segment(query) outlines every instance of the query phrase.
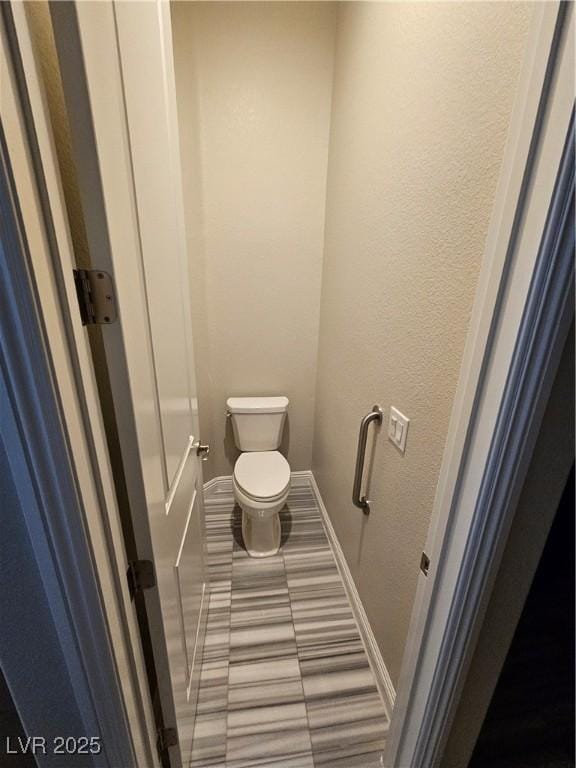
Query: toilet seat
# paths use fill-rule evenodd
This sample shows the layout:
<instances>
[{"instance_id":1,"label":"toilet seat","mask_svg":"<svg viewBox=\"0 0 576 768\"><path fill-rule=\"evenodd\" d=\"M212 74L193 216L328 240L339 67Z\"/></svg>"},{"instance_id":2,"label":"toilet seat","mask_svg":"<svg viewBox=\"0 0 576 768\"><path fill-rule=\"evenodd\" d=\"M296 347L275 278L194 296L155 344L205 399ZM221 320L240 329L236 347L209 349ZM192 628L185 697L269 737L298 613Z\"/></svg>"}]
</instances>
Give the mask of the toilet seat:
<instances>
[{"instance_id":1,"label":"toilet seat","mask_svg":"<svg viewBox=\"0 0 576 768\"><path fill-rule=\"evenodd\" d=\"M271 502L282 497L290 486L290 466L282 454L277 451L258 451L256 452L247 452L240 455L234 467L234 480L238 487L247 497L256 501L266 501Z\"/></svg>"}]
</instances>

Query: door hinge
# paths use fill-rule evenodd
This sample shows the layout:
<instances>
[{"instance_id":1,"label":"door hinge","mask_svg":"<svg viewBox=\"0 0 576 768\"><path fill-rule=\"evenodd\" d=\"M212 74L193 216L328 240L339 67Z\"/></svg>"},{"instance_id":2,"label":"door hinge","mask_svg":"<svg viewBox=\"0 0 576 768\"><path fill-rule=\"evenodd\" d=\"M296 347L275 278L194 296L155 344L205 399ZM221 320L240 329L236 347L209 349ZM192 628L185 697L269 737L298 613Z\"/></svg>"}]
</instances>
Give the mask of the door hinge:
<instances>
[{"instance_id":1,"label":"door hinge","mask_svg":"<svg viewBox=\"0 0 576 768\"><path fill-rule=\"evenodd\" d=\"M171 747L178 745L178 734L176 728L163 728L157 730L157 748L160 759L163 765L169 765L169 763L166 759L167 755L167 750Z\"/></svg>"},{"instance_id":2,"label":"door hinge","mask_svg":"<svg viewBox=\"0 0 576 768\"><path fill-rule=\"evenodd\" d=\"M426 576L428 575L430 563L430 559L429 558L425 552L422 552L420 564L420 569L424 574Z\"/></svg>"},{"instance_id":3,"label":"door hinge","mask_svg":"<svg viewBox=\"0 0 576 768\"><path fill-rule=\"evenodd\" d=\"M74 269L73 273L81 316L83 325L94 324L109 324L115 322L117 318L117 310L112 278L106 271L98 270Z\"/></svg>"},{"instance_id":4,"label":"door hinge","mask_svg":"<svg viewBox=\"0 0 576 768\"><path fill-rule=\"evenodd\" d=\"M156 581L153 562L149 560L135 560L129 562L127 573L128 582L131 600L136 593L156 586Z\"/></svg>"}]
</instances>

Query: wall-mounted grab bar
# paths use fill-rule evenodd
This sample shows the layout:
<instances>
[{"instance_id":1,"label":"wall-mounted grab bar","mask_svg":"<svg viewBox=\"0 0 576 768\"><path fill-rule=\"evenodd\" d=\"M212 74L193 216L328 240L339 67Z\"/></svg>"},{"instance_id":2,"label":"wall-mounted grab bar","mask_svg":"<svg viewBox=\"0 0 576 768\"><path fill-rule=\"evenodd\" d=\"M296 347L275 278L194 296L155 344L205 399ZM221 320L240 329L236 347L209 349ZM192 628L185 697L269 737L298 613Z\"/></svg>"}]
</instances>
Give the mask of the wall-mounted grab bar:
<instances>
[{"instance_id":1,"label":"wall-mounted grab bar","mask_svg":"<svg viewBox=\"0 0 576 768\"><path fill-rule=\"evenodd\" d=\"M352 499L354 505L362 509L365 515L369 514L370 508L370 503L366 496L361 496L361 488L368 431L369 424L373 421L375 421L382 425L383 417L383 412L380 406L376 404L368 414L362 418L360 425L355 472Z\"/></svg>"}]
</instances>

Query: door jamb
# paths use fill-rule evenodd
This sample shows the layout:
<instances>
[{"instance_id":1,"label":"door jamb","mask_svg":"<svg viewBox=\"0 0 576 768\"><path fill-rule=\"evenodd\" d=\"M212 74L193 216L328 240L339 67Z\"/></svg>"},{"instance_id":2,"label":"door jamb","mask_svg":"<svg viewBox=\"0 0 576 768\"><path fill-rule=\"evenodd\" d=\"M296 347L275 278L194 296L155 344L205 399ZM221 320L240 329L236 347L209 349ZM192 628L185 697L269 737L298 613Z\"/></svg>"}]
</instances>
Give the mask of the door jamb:
<instances>
[{"instance_id":1,"label":"door jamb","mask_svg":"<svg viewBox=\"0 0 576 768\"><path fill-rule=\"evenodd\" d=\"M39 310L46 328L46 343L54 364L55 385L66 407L63 413L70 444L70 454L84 511L86 527L97 577L129 728L138 766L159 766L156 750L156 733L137 621L131 602L126 576L127 560L88 338L80 320L72 271L75 265L50 125L24 6L19 3L6 3L3 9L6 25L11 31L12 62L18 73L18 96L24 119L22 142L29 145L32 167L29 193L38 194L39 216L38 225L45 230L46 250L35 249L32 255L32 269L36 282Z\"/></svg>"}]
</instances>

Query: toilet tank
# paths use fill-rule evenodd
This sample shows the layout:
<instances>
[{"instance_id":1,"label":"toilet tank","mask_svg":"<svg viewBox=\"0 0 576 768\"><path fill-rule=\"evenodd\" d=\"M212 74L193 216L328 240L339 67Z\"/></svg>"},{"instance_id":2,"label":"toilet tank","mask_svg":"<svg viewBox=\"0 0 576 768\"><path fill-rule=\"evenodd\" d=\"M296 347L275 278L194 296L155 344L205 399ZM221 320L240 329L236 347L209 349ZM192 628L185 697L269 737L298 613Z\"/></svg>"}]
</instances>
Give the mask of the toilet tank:
<instances>
[{"instance_id":1,"label":"toilet tank","mask_svg":"<svg viewBox=\"0 0 576 768\"><path fill-rule=\"evenodd\" d=\"M278 397L232 397L227 399L227 408L232 420L235 443L242 452L276 450L280 444L289 401L287 397L280 396Z\"/></svg>"}]
</instances>

